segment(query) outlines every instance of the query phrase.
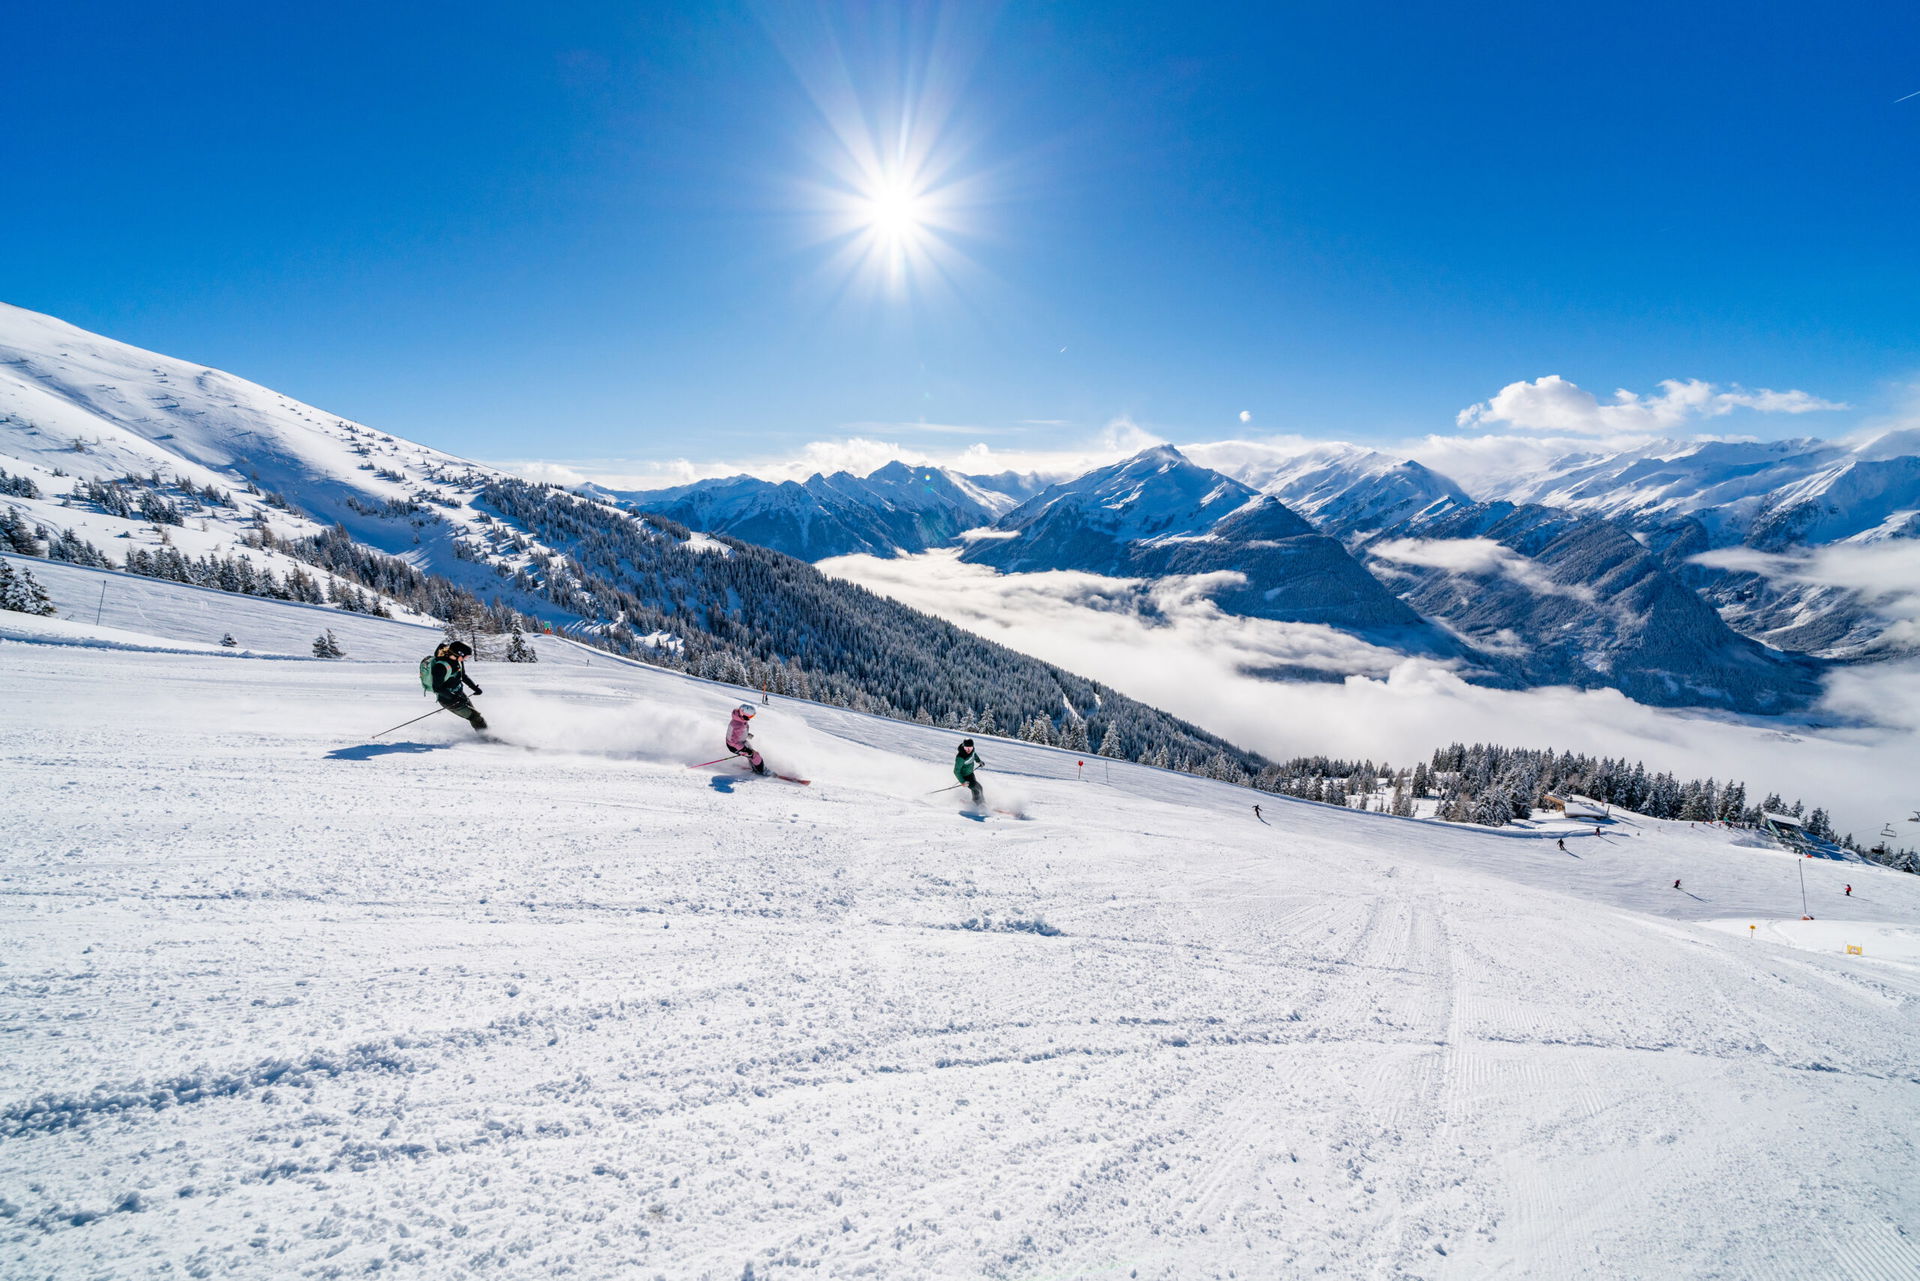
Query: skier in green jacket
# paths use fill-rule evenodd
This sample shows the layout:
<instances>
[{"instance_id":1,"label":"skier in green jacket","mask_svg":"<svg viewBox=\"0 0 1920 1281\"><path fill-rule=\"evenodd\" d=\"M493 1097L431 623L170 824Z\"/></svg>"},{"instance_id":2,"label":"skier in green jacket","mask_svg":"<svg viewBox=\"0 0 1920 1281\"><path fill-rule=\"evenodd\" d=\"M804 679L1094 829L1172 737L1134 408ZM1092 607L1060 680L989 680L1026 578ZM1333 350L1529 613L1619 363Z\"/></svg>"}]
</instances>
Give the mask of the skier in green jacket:
<instances>
[{"instance_id":1,"label":"skier in green jacket","mask_svg":"<svg viewBox=\"0 0 1920 1281\"><path fill-rule=\"evenodd\" d=\"M429 689L443 708L468 721L477 734L488 729L487 722L467 696L468 687L475 694L482 693L481 689L464 670L464 660L474 652L464 641L454 641L440 645L423 666Z\"/></svg>"},{"instance_id":2,"label":"skier in green jacket","mask_svg":"<svg viewBox=\"0 0 1920 1281\"><path fill-rule=\"evenodd\" d=\"M983 799L983 789L974 774L984 763L975 750L973 740L967 737L958 747L953 767L954 777L969 788L974 802L979 804Z\"/></svg>"}]
</instances>

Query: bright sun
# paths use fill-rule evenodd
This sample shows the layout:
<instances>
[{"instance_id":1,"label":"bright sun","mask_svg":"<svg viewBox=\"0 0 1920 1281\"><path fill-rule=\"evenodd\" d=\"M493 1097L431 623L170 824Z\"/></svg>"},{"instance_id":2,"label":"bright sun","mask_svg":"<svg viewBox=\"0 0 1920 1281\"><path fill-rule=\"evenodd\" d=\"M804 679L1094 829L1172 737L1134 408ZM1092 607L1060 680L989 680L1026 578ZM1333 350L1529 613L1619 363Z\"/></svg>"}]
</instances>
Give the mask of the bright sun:
<instances>
[{"instance_id":1,"label":"bright sun","mask_svg":"<svg viewBox=\"0 0 1920 1281\"><path fill-rule=\"evenodd\" d=\"M866 197L866 213L869 229L883 240L896 243L914 239L922 229L924 212L920 195L905 184L893 183L883 186Z\"/></svg>"}]
</instances>

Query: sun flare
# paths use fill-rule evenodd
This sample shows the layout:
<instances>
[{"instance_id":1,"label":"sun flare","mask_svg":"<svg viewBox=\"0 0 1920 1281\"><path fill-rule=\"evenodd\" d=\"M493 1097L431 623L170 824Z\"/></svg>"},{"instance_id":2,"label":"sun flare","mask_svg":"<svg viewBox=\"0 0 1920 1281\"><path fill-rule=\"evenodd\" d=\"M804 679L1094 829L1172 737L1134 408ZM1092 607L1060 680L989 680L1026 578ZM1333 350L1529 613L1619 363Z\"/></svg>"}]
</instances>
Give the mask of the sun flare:
<instances>
[{"instance_id":1,"label":"sun flare","mask_svg":"<svg viewBox=\"0 0 1920 1281\"><path fill-rule=\"evenodd\" d=\"M920 194L904 183L895 182L882 185L864 197L865 207L864 211L870 232L886 241L898 242L916 239L923 229L926 211Z\"/></svg>"}]
</instances>

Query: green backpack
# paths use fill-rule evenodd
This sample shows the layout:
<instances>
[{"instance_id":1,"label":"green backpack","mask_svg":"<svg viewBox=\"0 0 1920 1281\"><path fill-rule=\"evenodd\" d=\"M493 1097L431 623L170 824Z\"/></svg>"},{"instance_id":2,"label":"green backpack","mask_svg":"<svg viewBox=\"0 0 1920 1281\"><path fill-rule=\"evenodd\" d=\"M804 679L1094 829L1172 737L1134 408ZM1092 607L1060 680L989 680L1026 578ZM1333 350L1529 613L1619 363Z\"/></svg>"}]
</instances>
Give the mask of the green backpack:
<instances>
[{"instance_id":1,"label":"green backpack","mask_svg":"<svg viewBox=\"0 0 1920 1281\"><path fill-rule=\"evenodd\" d=\"M424 693L433 694L432 681L432 666L436 659L432 654L421 660L419 666L419 675Z\"/></svg>"}]
</instances>

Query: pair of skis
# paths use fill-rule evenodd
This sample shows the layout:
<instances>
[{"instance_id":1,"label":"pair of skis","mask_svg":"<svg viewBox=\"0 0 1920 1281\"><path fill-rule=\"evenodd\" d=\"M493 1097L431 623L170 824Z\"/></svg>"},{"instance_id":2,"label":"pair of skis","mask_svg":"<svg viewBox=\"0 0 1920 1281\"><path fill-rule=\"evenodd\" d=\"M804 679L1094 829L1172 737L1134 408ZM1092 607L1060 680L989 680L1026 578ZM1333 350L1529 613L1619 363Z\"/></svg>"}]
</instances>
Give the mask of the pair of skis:
<instances>
[{"instance_id":1,"label":"pair of skis","mask_svg":"<svg viewBox=\"0 0 1920 1281\"><path fill-rule=\"evenodd\" d=\"M811 780L777 772L769 768L766 776L775 778L801 785L811 785ZM700 769L734 760L735 756L728 756L710 761L688 766L689 769ZM751 767L743 764L742 768L746 769L751 773Z\"/></svg>"},{"instance_id":2,"label":"pair of skis","mask_svg":"<svg viewBox=\"0 0 1920 1281\"><path fill-rule=\"evenodd\" d=\"M1013 811L985 805L984 802L975 802L975 805L990 812L1024 820L1024 816ZM947 791L955 790L966 785L965 783L957 783L932 791L927 795L941 794Z\"/></svg>"}]
</instances>

